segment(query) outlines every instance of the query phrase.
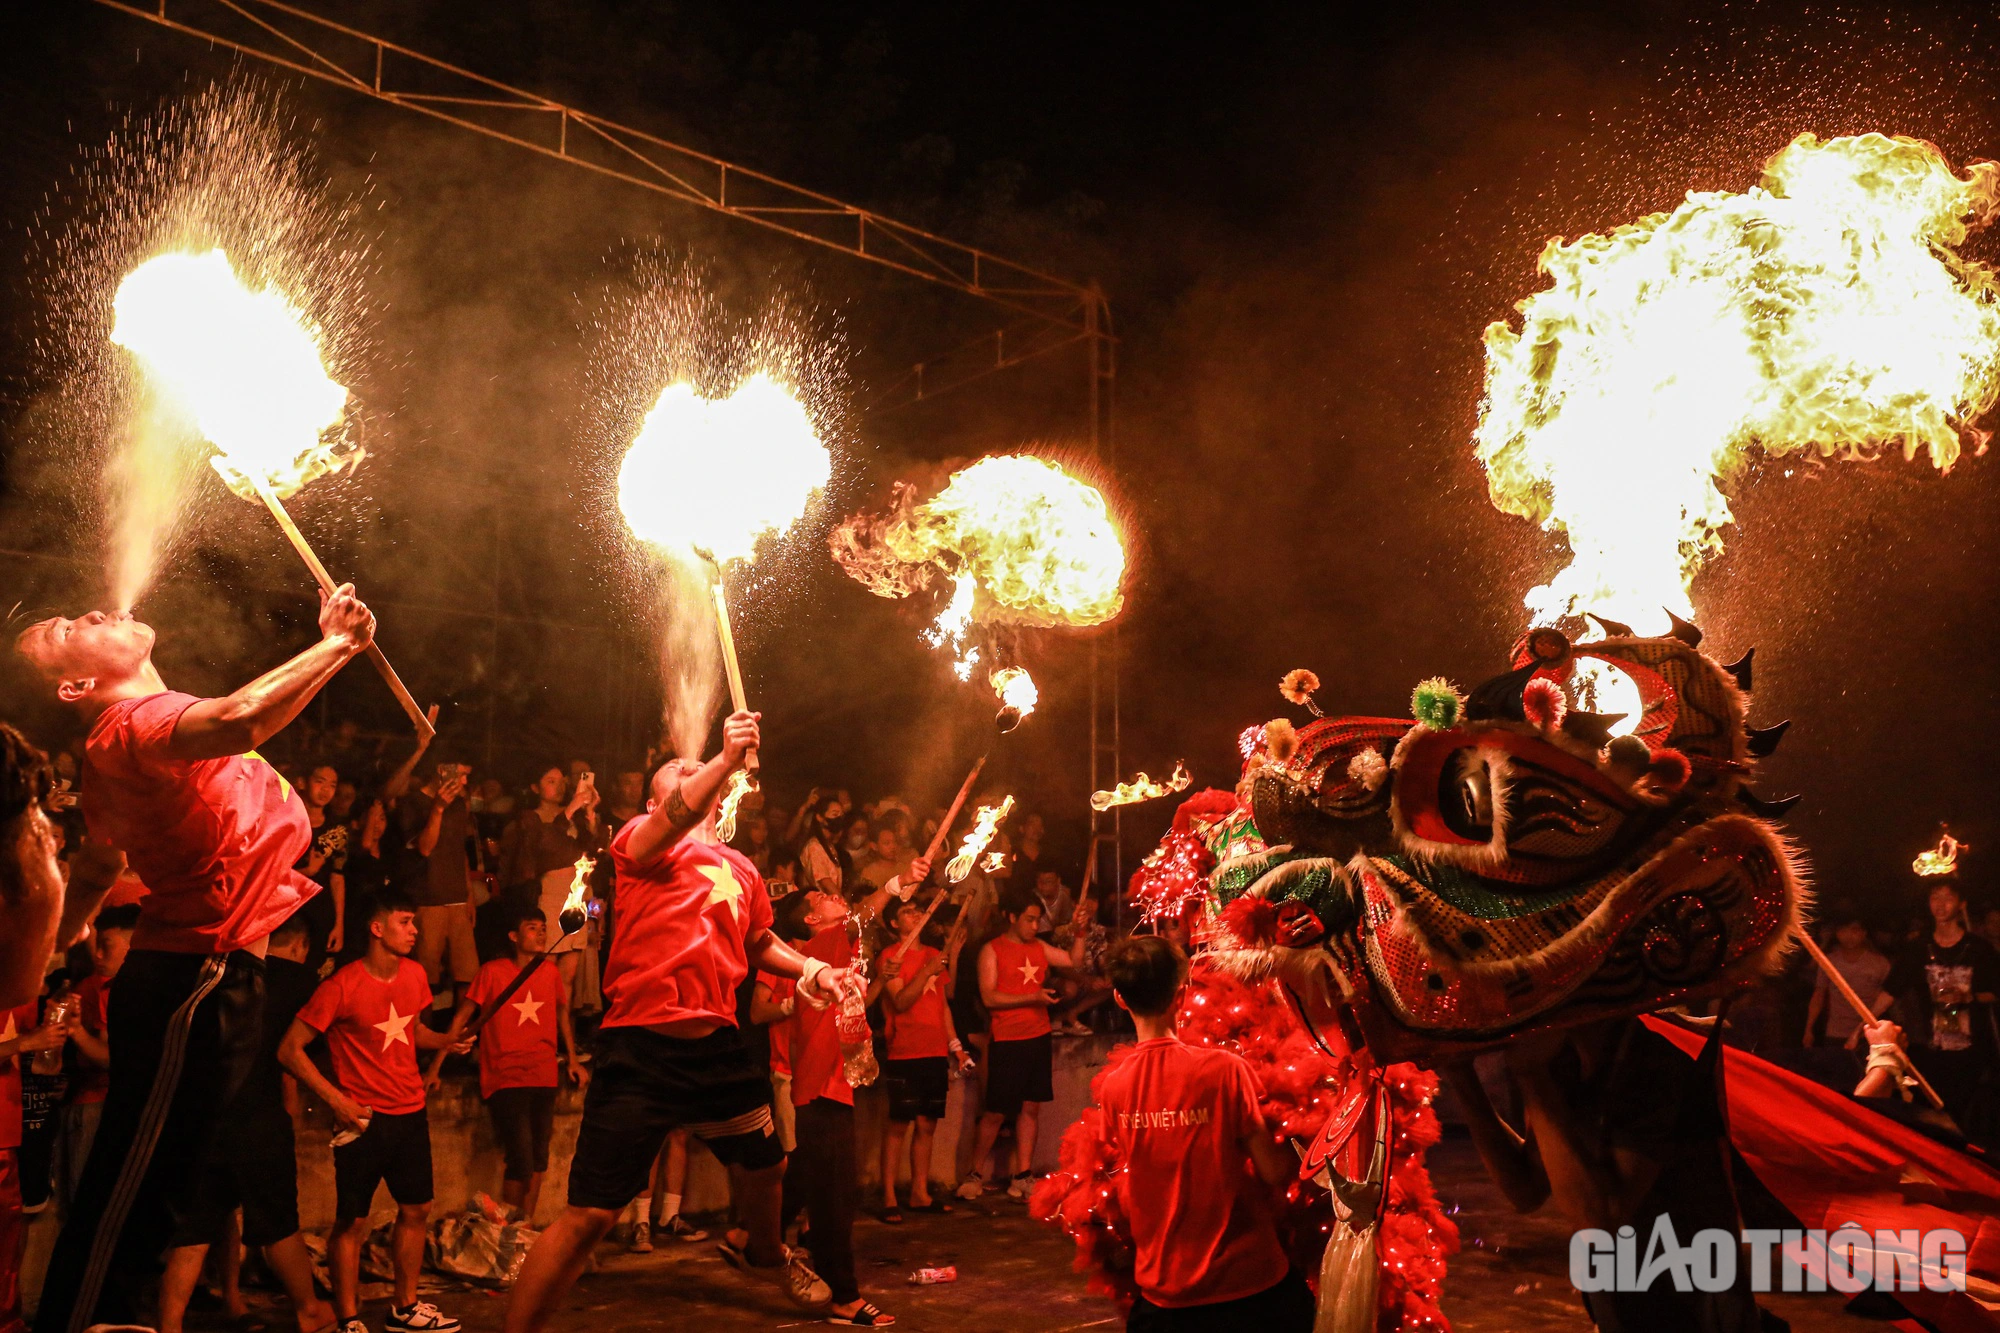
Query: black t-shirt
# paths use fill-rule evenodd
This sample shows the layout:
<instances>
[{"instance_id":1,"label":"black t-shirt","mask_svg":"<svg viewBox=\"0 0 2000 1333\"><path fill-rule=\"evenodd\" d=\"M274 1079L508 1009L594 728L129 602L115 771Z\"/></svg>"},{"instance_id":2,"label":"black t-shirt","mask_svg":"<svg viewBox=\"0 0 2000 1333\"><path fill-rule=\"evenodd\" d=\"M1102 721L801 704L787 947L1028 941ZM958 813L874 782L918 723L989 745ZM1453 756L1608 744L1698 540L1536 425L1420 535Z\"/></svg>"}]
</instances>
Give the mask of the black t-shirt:
<instances>
[{"instance_id":1,"label":"black t-shirt","mask_svg":"<svg viewBox=\"0 0 2000 1333\"><path fill-rule=\"evenodd\" d=\"M1968 932L1950 947L1939 945L1931 935L1916 942L1897 959L1883 988L1894 997L1912 999L1916 1004L1914 1030L1906 1035L1913 1044L1939 1050L1972 1051L1992 1059L1998 1038L1993 1004L1976 1000L1946 1007L1938 997L1953 990L1978 995L2000 994L2000 954L1986 940Z\"/></svg>"},{"instance_id":2,"label":"black t-shirt","mask_svg":"<svg viewBox=\"0 0 2000 1333\"><path fill-rule=\"evenodd\" d=\"M757 974L753 967L736 991L736 1008L738 1029L754 1063L768 1075L770 1068L770 1034L767 1026L752 1021L750 1014Z\"/></svg>"},{"instance_id":3,"label":"black t-shirt","mask_svg":"<svg viewBox=\"0 0 2000 1333\"><path fill-rule=\"evenodd\" d=\"M304 964L277 957L265 959L265 1002L259 1048L238 1095L237 1105L267 1110L275 1106L282 1114L282 1068L277 1053L295 1018L315 990L319 978Z\"/></svg>"}]
</instances>

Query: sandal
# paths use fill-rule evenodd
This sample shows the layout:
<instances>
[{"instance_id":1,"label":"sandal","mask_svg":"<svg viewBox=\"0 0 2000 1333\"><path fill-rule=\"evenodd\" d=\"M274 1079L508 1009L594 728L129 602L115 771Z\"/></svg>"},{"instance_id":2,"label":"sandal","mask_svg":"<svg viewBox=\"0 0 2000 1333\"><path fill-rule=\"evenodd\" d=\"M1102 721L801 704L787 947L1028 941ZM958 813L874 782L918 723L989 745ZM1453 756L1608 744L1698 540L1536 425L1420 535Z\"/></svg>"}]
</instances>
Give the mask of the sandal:
<instances>
[{"instance_id":1,"label":"sandal","mask_svg":"<svg viewBox=\"0 0 2000 1333\"><path fill-rule=\"evenodd\" d=\"M923 1205L912 1205L912 1210L921 1213L935 1215L950 1214L956 1212L951 1204L942 1198L934 1197Z\"/></svg>"},{"instance_id":2,"label":"sandal","mask_svg":"<svg viewBox=\"0 0 2000 1333\"><path fill-rule=\"evenodd\" d=\"M871 1303L864 1300L856 1311L850 1314L830 1313L826 1319L827 1324L863 1328L884 1328L896 1324L895 1317L887 1314Z\"/></svg>"},{"instance_id":3,"label":"sandal","mask_svg":"<svg viewBox=\"0 0 2000 1333\"><path fill-rule=\"evenodd\" d=\"M891 1225L900 1225L906 1220L899 1206L889 1205L879 1210L878 1217L881 1222Z\"/></svg>"}]
</instances>

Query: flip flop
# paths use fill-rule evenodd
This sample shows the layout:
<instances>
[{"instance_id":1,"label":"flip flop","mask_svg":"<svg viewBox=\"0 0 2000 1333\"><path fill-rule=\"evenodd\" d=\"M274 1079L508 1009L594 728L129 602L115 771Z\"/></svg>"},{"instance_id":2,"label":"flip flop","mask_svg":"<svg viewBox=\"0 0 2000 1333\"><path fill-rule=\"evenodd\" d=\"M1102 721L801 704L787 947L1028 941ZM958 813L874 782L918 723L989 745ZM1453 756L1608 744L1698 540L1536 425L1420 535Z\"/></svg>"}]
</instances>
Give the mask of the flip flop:
<instances>
[{"instance_id":1,"label":"flip flop","mask_svg":"<svg viewBox=\"0 0 2000 1333\"><path fill-rule=\"evenodd\" d=\"M896 1324L895 1317L886 1313L867 1301L863 1301L860 1307L851 1314L830 1313L826 1318L827 1324L863 1328L885 1328Z\"/></svg>"},{"instance_id":2,"label":"flip flop","mask_svg":"<svg viewBox=\"0 0 2000 1333\"><path fill-rule=\"evenodd\" d=\"M900 1208L892 1205L879 1210L878 1217L881 1222L891 1225L900 1225L906 1220Z\"/></svg>"},{"instance_id":3,"label":"flip flop","mask_svg":"<svg viewBox=\"0 0 2000 1333\"><path fill-rule=\"evenodd\" d=\"M935 1215L953 1214L955 1210L947 1200L935 1197L923 1205L912 1205L912 1210L916 1212Z\"/></svg>"}]
</instances>

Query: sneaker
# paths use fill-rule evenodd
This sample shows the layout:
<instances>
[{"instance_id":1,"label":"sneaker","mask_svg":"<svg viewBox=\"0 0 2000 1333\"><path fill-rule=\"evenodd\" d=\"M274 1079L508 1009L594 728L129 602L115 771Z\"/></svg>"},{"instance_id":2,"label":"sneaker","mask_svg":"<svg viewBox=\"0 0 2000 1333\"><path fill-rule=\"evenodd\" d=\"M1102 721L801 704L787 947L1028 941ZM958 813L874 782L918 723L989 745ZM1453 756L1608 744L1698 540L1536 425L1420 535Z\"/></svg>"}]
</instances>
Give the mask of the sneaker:
<instances>
[{"instance_id":1,"label":"sneaker","mask_svg":"<svg viewBox=\"0 0 2000 1333\"><path fill-rule=\"evenodd\" d=\"M1006 1191L1009 1198L1019 1201L1024 1201L1028 1199L1033 1189L1033 1181L1029 1172L1023 1172L1014 1176L1011 1180Z\"/></svg>"},{"instance_id":2,"label":"sneaker","mask_svg":"<svg viewBox=\"0 0 2000 1333\"><path fill-rule=\"evenodd\" d=\"M956 1192L959 1199L967 1201L977 1200L987 1189L986 1183L981 1175L974 1173L966 1178L960 1185Z\"/></svg>"},{"instance_id":3,"label":"sneaker","mask_svg":"<svg viewBox=\"0 0 2000 1333\"><path fill-rule=\"evenodd\" d=\"M385 1333L457 1333L461 1326L460 1321L444 1314L433 1304L420 1300L403 1307L391 1307L386 1316L384 1325Z\"/></svg>"},{"instance_id":4,"label":"sneaker","mask_svg":"<svg viewBox=\"0 0 2000 1333\"><path fill-rule=\"evenodd\" d=\"M654 1248L651 1237L651 1227L648 1220L643 1219L633 1222L627 1248L630 1253L651 1253Z\"/></svg>"},{"instance_id":5,"label":"sneaker","mask_svg":"<svg viewBox=\"0 0 2000 1333\"><path fill-rule=\"evenodd\" d=\"M678 1214L666 1220L663 1226L665 1234L680 1242L695 1243L708 1239L709 1233L704 1229L698 1228Z\"/></svg>"},{"instance_id":6,"label":"sneaker","mask_svg":"<svg viewBox=\"0 0 2000 1333\"><path fill-rule=\"evenodd\" d=\"M778 1265L766 1267L749 1263L745 1254L725 1241L720 1248L724 1258L743 1273L780 1286L791 1301L802 1308L817 1310L830 1304L832 1299L831 1288L806 1264L802 1251L787 1247L785 1261Z\"/></svg>"}]
</instances>

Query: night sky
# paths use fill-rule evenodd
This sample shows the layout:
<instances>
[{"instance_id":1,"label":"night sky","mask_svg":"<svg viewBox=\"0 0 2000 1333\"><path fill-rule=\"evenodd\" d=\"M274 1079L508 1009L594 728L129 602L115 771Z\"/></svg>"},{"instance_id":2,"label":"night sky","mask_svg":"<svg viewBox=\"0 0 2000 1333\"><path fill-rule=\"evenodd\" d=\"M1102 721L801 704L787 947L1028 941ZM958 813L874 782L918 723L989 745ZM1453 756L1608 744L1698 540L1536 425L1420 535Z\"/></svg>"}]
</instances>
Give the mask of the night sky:
<instances>
[{"instance_id":1,"label":"night sky","mask_svg":"<svg viewBox=\"0 0 2000 1333\"><path fill-rule=\"evenodd\" d=\"M1294 666L1315 669L1329 710L1400 715L1414 681L1440 673L1470 685L1503 668L1525 592L1561 565L1560 542L1492 509L1472 449L1484 326L1534 290L1540 245L1673 207L1688 189L1742 189L1793 135L1880 131L1930 138L1955 163L2000 152L2000 67L1990 6L1789 5L1231 6L1173 19L1158 7L316 1L314 12L1071 277L1102 282L1120 334L1115 453L1105 479L1136 557L1121 632L1125 771L1187 758L1200 784L1229 784L1239 729L1285 712L1275 681ZM610 489L633 399L633 357L611 332L651 257L694 263L735 318L789 301L843 381L840 477L827 514L763 571L740 630L753 697L767 711L766 771L784 796L821 781L939 801L985 740L989 706L915 639L928 610L870 599L824 558L824 526L900 478L1025 442L1076 452L1084 425L1082 356L1062 353L910 409L864 410L909 365L995 326L975 304L335 89L236 61L203 42L79 0L20 17L3 87L11 166L0 186L0 387L5 393L4 597L78 608L102 597L101 438L57 408L80 394L74 351L119 275L82 272L59 238L105 207L69 183L85 149L218 82L284 107L315 184L367 253L367 348L353 379L377 458L295 506L330 562L382 606L382 641L420 696L447 702L444 747L515 775L573 752L617 763L650 741L658 707L649 576L624 552ZM1886 905L1909 896L1908 862L1945 820L1970 843L1973 886L2000 828L1990 812L1997 479L1992 458L1968 457L1948 478L1894 455L1872 464L1752 468L1731 490L1738 523L1694 597L1719 655L1759 648L1755 721L1797 720L1757 788L1805 794L1791 821L1828 893ZM162 667L181 688L227 690L310 634L302 573L261 516L211 485L142 613L162 629ZM1079 838L1085 784L1083 636L1045 635L1025 645L1049 705L995 760L994 780ZM336 683L327 707L394 726L379 682L357 669ZM1166 819L1162 805L1128 817L1127 866Z\"/></svg>"}]
</instances>

